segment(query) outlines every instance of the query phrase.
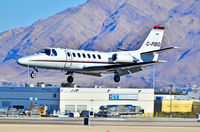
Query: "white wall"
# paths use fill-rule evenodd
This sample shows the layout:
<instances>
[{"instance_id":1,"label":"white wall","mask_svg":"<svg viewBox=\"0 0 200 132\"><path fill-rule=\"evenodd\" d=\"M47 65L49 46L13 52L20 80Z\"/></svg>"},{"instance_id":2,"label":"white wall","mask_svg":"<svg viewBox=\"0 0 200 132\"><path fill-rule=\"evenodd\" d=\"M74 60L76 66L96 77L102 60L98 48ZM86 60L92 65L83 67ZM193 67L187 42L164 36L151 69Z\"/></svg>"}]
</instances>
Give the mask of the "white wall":
<instances>
[{"instance_id":1,"label":"white wall","mask_svg":"<svg viewBox=\"0 0 200 132\"><path fill-rule=\"evenodd\" d=\"M153 113L154 105L154 90L152 89L143 89L119 88L121 89L115 88L60 88L60 110L61 114L64 114L66 105L75 105L75 111L77 111L77 105L87 105L87 110L93 110L94 112L98 112L101 105L105 105L114 104L112 105L121 104L130 104L138 106L141 106L144 110L144 111L149 113ZM109 100L109 94L124 94L138 95L138 99L136 100Z\"/></svg>"}]
</instances>

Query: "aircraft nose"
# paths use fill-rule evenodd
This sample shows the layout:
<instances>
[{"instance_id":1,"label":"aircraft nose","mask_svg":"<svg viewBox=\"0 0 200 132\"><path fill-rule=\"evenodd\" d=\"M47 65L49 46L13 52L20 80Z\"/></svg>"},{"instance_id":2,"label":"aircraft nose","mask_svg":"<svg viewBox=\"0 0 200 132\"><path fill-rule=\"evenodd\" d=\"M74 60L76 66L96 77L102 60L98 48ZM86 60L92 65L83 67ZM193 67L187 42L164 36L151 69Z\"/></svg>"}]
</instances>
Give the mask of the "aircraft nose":
<instances>
[{"instance_id":1,"label":"aircraft nose","mask_svg":"<svg viewBox=\"0 0 200 132\"><path fill-rule=\"evenodd\" d=\"M25 57L21 57L23 58L19 58L17 61L18 64L21 65L25 66L28 65L28 59Z\"/></svg>"}]
</instances>

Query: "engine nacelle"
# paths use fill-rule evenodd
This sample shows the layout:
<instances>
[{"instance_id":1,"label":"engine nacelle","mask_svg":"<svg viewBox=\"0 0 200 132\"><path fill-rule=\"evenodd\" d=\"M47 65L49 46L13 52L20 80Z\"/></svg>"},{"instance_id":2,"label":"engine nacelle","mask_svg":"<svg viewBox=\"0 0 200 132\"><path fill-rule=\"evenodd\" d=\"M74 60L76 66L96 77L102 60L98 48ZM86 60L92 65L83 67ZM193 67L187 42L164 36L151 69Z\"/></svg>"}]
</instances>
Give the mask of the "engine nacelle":
<instances>
[{"instance_id":1,"label":"engine nacelle","mask_svg":"<svg viewBox=\"0 0 200 132\"><path fill-rule=\"evenodd\" d=\"M115 63L120 63L120 62L124 63L128 62L127 63L135 62L134 57L128 54L118 54L116 53L112 55L112 61Z\"/></svg>"}]
</instances>

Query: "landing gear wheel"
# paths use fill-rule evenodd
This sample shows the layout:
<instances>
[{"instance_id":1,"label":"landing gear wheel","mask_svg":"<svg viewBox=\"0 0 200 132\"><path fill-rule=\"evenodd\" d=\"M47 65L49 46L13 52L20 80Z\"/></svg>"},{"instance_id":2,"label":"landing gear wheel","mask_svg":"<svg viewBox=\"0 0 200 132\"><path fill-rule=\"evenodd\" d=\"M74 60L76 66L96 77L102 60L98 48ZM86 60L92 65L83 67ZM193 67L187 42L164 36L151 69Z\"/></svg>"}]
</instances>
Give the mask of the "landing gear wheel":
<instances>
[{"instance_id":1,"label":"landing gear wheel","mask_svg":"<svg viewBox=\"0 0 200 132\"><path fill-rule=\"evenodd\" d=\"M69 82L67 83L72 83L73 81L73 77L72 76L68 76L67 81Z\"/></svg>"},{"instance_id":2,"label":"landing gear wheel","mask_svg":"<svg viewBox=\"0 0 200 132\"><path fill-rule=\"evenodd\" d=\"M33 72L30 74L31 78L35 78L36 77L36 73L34 72Z\"/></svg>"},{"instance_id":3,"label":"landing gear wheel","mask_svg":"<svg viewBox=\"0 0 200 132\"><path fill-rule=\"evenodd\" d=\"M117 82L121 81L120 80L120 76L119 75L115 75L114 77L114 81Z\"/></svg>"}]
</instances>

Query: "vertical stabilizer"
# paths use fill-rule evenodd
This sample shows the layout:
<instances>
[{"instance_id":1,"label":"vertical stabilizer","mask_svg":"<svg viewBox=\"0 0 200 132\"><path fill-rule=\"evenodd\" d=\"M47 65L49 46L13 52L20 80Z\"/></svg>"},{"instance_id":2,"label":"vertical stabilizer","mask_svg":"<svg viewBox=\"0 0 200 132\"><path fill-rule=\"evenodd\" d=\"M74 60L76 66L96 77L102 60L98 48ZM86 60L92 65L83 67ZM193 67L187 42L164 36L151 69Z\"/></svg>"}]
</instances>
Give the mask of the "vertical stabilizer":
<instances>
[{"instance_id":1,"label":"vertical stabilizer","mask_svg":"<svg viewBox=\"0 0 200 132\"><path fill-rule=\"evenodd\" d=\"M158 26L154 26L154 27L151 31L142 45L139 50L141 51L139 52L146 52L155 50L159 50L161 46L162 41L164 33L164 31L165 27Z\"/></svg>"},{"instance_id":2,"label":"vertical stabilizer","mask_svg":"<svg viewBox=\"0 0 200 132\"><path fill-rule=\"evenodd\" d=\"M139 51L141 54L141 58L143 62L153 61L157 61L158 59L159 54L158 53L154 53L142 54L142 53L158 50L161 48L162 41L164 33L164 31L165 27L159 26L154 26L154 27L151 31L142 45L139 50Z\"/></svg>"}]
</instances>

